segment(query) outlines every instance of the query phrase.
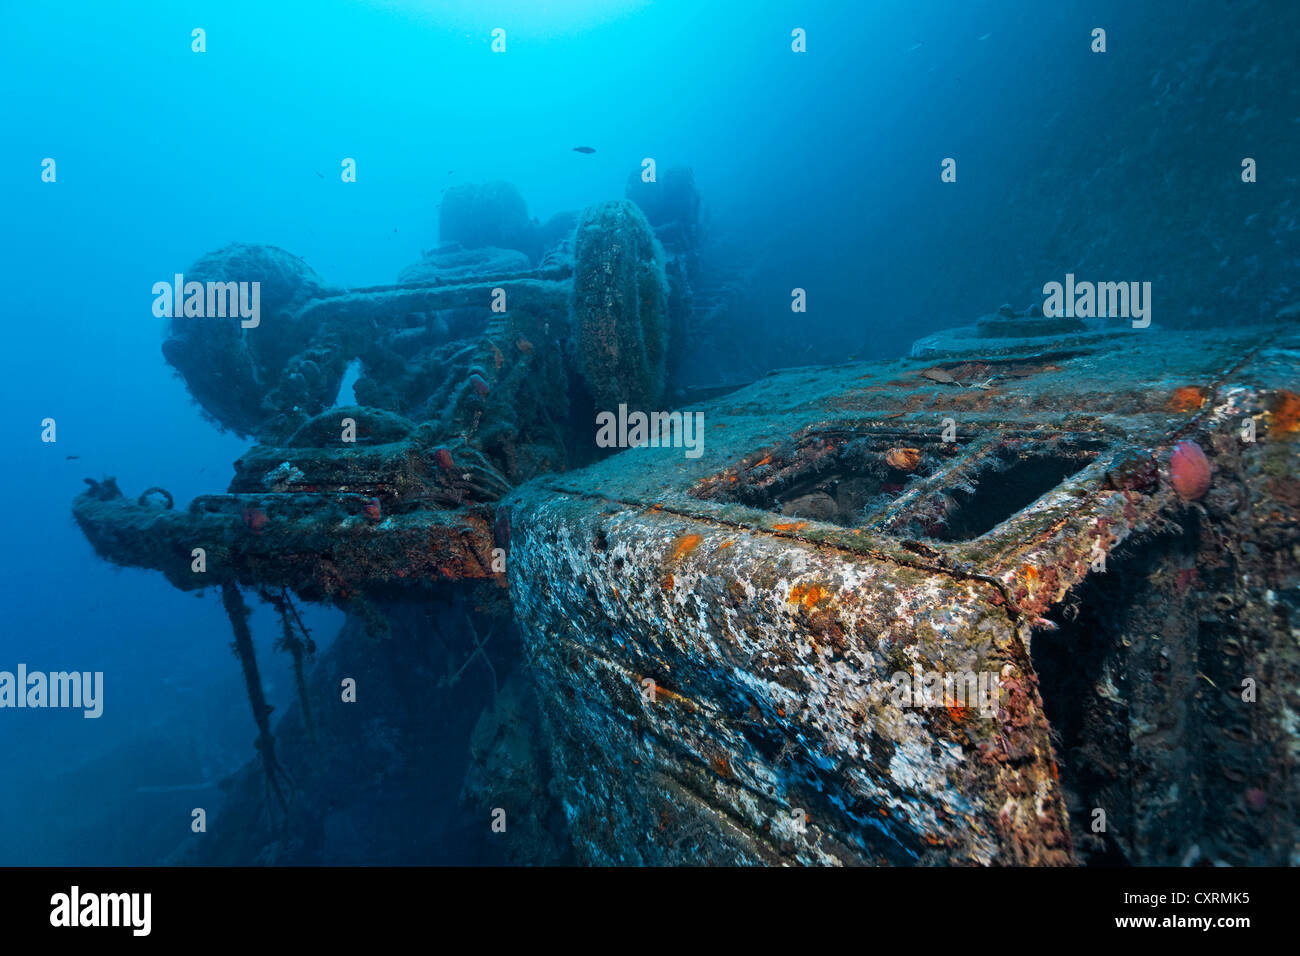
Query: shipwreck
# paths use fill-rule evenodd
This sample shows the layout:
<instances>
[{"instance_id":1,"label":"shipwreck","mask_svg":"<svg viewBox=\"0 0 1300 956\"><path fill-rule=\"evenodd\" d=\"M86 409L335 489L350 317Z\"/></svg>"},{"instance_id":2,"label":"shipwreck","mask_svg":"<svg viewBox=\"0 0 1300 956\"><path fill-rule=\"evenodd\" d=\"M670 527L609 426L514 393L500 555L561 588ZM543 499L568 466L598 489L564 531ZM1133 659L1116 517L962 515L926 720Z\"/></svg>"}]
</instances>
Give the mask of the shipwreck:
<instances>
[{"instance_id":1,"label":"shipwreck","mask_svg":"<svg viewBox=\"0 0 1300 956\"><path fill-rule=\"evenodd\" d=\"M388 286L338 290L286 251L241 243L208 255L184 271L196 281L261 282L261 319L174 317L162 351L213 422L256 439L225 490L177 507L162 488L129 497L111 479L91 480L72 511L95 550L110 562L161 571L176 588L221 593L256 720L258 759L233 786L227 814L267 812L274 823L208 859L313 862L360 858L401 861L450 839L447 829L349 847L334 817L367 794L366 774L418 788L434 724L466 754L462 778L436 785L485 836L494 808L513 820L503 861L611 864L1300 864L1300 477L1300 335L1280 327L1204 333L1004 313L918 341L909 358L782 370L746 384L684 382L691 344L737 286L711 272L690 171L672 170L656 185L631 179L626 197L538 224L512 186L490 184L447 193L440 244ZM278 646L295 656L301 703L273 728L245 618L250 597L272 602L284 623ZM702 454L667 447L600 448L595 423L622 407L700 415ZM317 660L293 602L333 603L350 617L331 660ZM362 675L371 724L351 718L337 691L340 675ZM347 369L356 369L355 403L335 405Z\"/></svg>"}]
</instances>

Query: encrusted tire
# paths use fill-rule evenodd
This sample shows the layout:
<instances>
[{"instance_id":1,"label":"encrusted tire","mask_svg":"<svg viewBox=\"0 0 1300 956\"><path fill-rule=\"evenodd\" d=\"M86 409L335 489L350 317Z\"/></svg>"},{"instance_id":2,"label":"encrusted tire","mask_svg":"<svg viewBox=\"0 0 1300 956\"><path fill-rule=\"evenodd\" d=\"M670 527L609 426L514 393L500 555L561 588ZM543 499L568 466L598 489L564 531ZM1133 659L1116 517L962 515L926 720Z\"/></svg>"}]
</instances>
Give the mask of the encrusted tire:
<instances>
[{"instance_id":1,"label":"encrusted tire","mask_svg":"<svg viewBox=\"0 0 1300 956\"><path fill-rule=\"evenodd\" d=\"M599 410L613 410L622 402L635 409L651 410L663 391L668 329L667 317L668 287L663 264L664 256L642 211L627 199L592 205L579 217L575 242L574 313L579 366Z\"/></svg>"}]
</instances>

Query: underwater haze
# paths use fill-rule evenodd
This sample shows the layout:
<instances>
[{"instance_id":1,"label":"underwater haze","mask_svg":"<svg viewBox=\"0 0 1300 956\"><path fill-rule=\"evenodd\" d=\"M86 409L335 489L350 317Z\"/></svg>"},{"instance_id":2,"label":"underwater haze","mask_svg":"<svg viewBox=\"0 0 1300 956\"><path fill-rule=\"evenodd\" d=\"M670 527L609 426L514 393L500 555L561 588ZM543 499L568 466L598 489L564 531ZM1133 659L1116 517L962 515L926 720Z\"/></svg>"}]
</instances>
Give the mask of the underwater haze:
<instances>
[{"instance_id":1,"label":"underwater haze","mask_svg":"<svg viewBox=\"0 0 1300 956\"><path fill-rule=\"evenodd\" d=\"M1206 331L1267 322L1300 299L1300 77L1295 68L1300 6L1294 2L943 0L646 0L86 3L57 4L6 3L0 11L0 75L6 108L0 136L3 309L7 528L1 583L0 670L102 673L102 710L0 707L0 864L572 862L563 800L537 813L537 842L505 856L462 828L489 824L472 799L490 740L510 740L508 707L533 713L507 686L530 666L512 622L487 626L477 615L506 588L469 599L443 580L427 608L385 591L363 607L344 590L287 587L318 661L352 662L327 677L361 672L365 641L441 641L427 692L453 703L386 697L402 713L367 712L365 756L337 758L380 797L340 818L316 814L292 837L268 839L277 811L260 805L259 732L220 586L184 591L153 567L119 566L99 555L72 514L73 499L112 476L128 500L161 487L183 511L195 497L225 493L240 457L287 444L292 429L223 417L220 377L194 384L226 359L192 351L183 375L161 346L180 327L157 309L155 287L233 242L274 247L300 259L331 291L393 286L406 266L439 262L449 237L442 207L481 184L512 183L534 229L634 193L647 168L691 170L700 220L686 253L662 230L655 240L695 287L656 407L685 407L783 368L903 359L917 340L997 312L1041 318L1046 284L1066 277L1152 284L1146 303L1154 329ZM586 417L617 402L576 359L548 378L569 397L536 419L583 420L561 440L565 466L520 440L508 485L604 459ZM291 752L304 726L292 655L275 650L283 627L273 602L244 587L261 681L285 766L311 762ZM414 384L347 354L348 379L317 407L293 406L294 428L329 406L377 405ZM490 275L575 267L572 224L561 239L522 249ZM437 825L418 838L385 833L385 814L418 813L426 796ZM230 521L260 547L277 530L275 514L245 505ZM410 321L414 332L470 338L451 306ZM432 474L454 459L466 460L447 437L429 445ZM392 503L377 491L350 520L388 519ZM417 423L438 418L394 397L387 409ZM510 333L522 355L544 351L543 334ZM199 835L190 828L199 806L224 831ZM445 511L485 503L461 489ZM379 613L393 636L361 635Z\"/></svg>"}]
</instances>

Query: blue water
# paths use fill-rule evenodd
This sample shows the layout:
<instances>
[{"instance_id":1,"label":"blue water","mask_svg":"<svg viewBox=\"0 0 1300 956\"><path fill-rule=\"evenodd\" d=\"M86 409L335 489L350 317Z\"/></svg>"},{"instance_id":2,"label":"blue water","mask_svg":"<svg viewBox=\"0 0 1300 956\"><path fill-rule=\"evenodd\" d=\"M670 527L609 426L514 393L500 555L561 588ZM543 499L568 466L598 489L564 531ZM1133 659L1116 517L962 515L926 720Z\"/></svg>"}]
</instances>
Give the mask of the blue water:
<instances>
[{"instance_id":1,"label":"blue water","mask_svg":"<svg viewBox=\"0 0 1300 956\"><path fill-rule=\"evenodd\" d=\"M643 157L694 168L711 235L760 268L753 340L798 363L901 356L916 337L1037 296L1037 287L1084 259L1127 280L1161 272L1150 250L1252 242L1295 264L1295 207L1282 205L1276 176L1233 210L1233 223L1255 214L1272 233L1195 239L1199 196L1170 190L1159 206L1149 199L1184 166L1215 166L1222 190L1234 188L1240 155L1271 154L1274 174L1296 139L1296 103L1260 94L1287 62L1260 54L1262 73L1213 104L1162 86L1192 59L1203 76L1233 58L1210 41L1224 24L1199 4L985 2L639 2L625 1L168 3L6 3L0 17L0 190L3 429L0 668L103 670L107 691L101 720L61 711L0 711L0 863L141 862L131 844L151 788L207 785L252 757L253 727L218 597L180 594L154 572L116 569L94 557L68 511L85 478L114 475L128 495L161 484L180 502L224 488L247 442L206 422L160 355L163 321L152 316L150 287L232 240L262 242L290 249L336 286L384 284L436 242L440 194L457 183L513 181L538 219L621 195ZM263 608L253 622L270 699L283 712L291 687L285 656L269 653L275 618ZM1071 189L1095 169L1089 208L1038 201L1056 195L1042 177L1069 168ZM1287 279L1257 265L1253 301L1295 298ZM308 608L309 624L324 645L343 619L337 610ZM1121 131L1138 102L1168 125ZM1111 51L1093 55L1087 36L1100 23L1110 29ZM809 289L809 314L791 322L791 288ZM1291 5L1254 4L1242 19L1277 14L1292 22ZM958 157L958 184L940 183L939 161ZM1210 280L1187 274L1183 286L1217 296ZM808 53L790 51L792 28L807 30ZM206 29L207 52L191 52L192 28ZM57 420L57 443L41 442L41 421ZM356 159L357 182L340 181L343 158ZM41 182L43 158L56 159L57 182ZM506 53L490 51L495 27L506 29Z\"/></svg>"}]
</instances>

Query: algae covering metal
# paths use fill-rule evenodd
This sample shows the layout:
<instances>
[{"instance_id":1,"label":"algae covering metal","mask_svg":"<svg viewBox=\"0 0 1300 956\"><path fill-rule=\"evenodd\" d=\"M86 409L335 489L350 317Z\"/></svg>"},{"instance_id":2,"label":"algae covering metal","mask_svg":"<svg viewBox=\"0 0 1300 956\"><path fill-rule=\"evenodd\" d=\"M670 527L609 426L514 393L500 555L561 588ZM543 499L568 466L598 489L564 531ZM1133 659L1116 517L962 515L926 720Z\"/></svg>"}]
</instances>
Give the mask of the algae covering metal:
<instances>
[{"instance_id":1,"label":"algae covering metal","mask_svg":"<svg viewBox=\"0 0 1300 956\"><path fill-rule=\"evenodd\" d=\"M236 635L247 638L241 586L276 606L306 694L291 596L338 605L383 636L391 608L485 579L507 586L529 679L535 686L551 784L578 859L593 863L1007 864L1136 863L1300 863L1296 822L1300 665L1300 483L1296 474L1300 339L1260 328L1234 335L1096 328L1040 336L987 335L1036 328L1007 321L927 337L906 360L786 370L702 406L687 403L667 446L628 448L578 472L564 469L598 455L601 403L656 394L673 349L656 348L644 367L608 361L613 338L645 346L679 322L681 267L666 273L676 293L664 304L664 251L641 217L616 204L592 210L576 262L517 272L519 252L431 253L417 282L349 292L329 291L275 250L261 256L278 269L296 357L244 352L237 336L203 338L182 324L168 347L212 417L260 434L225 491L178 507L161 488L127 498L112 479L90 480L72 512L98 554L118 564L158 569L179 589L221 588ZM290 815L249 638L240 644L267 782ZM313 412L350 355L363 356L356 405ZM471 316L457 336L438 325L500 287L513 297L509 313ZM281 381L243 404L228 402L222 383L241 369ZM226 350L213 369L187 362L207 347Z\"/></svg>"},{"instance_id":2,"label":"algae covering metal","mask_svg":"<svg viewBox=\"0 0 1300 956\"><path fill-rule=\"evenodd\" d=\"M705 450L695 459L672 447L634 447L584 471L541 477L507 498L510 591L536 671L563 803L580 857L592 863L847 863L1296 862L1297 525L1297 339L1133 331L990 343L932 365L923 360L786 371L704 407ZM1208 452L1214 482L1198 495L1169 463L1180 440Z\"/></svg>"},{"instance_id":3,"label":"algae covering metal","mask_svg":"<svg viewBox=\"0 0 1300 956\"><path fill-rule=\"evenodd\" d=\"M508 488L470 445L435 446L419 436L353 447L255 447L238 462L229 493L196 497L184 510L173 508L170 496L125 497L112 479L95 483L73 503L74 516L98 554L118 564L161 570L173 585L183 590L199 590L226 583L291 588L306 600L342 603L358 596L425 582L493 577L492 503ZM382 439L397 417L373 410L346 407L321 416L330 429L345 418Z\"/></svg>"}]
</instances>

